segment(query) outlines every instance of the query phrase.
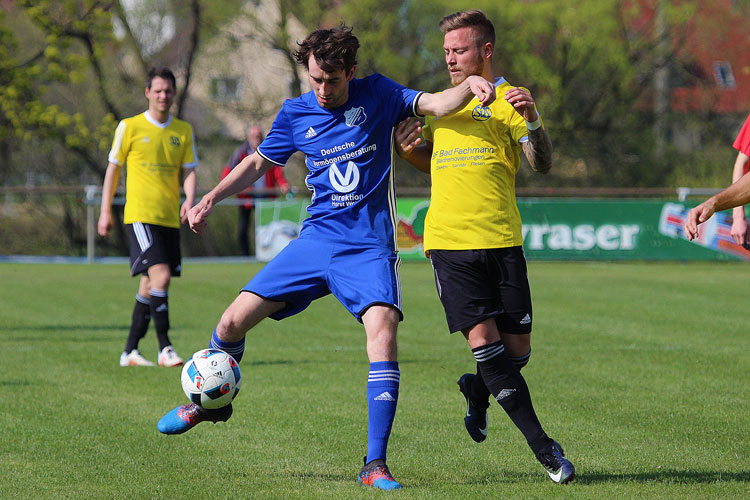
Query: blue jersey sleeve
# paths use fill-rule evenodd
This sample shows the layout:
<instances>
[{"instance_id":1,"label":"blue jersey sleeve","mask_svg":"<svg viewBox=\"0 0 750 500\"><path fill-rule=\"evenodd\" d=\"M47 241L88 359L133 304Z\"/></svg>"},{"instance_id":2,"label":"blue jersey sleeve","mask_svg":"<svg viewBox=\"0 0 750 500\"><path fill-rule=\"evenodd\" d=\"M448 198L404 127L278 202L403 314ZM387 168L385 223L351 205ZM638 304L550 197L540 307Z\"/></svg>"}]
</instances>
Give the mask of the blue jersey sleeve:
<instances>
[{"instance_id":1,"label":"blue jersey sleeve","mask_svg":"<svg viewBox=\"0 0 750 500\"><path fill-rule=\"evenodd\" d=\"M394 117L396 122L399 122L407 117L416 116L420 116L417 112L417 103L419 98L423 92L410 89L399 84L380 74L375 74L373 80L373 85L377 86L381 96L385 96L388 100L385 106L381 106L381 109L394 109L396 114Z\"/></svg>"},{"instance_id":2,"label":"blue jersey sleeve","mask_svg":"<svg viewBox=\"0 0 750 500\"><path fill-rule=\"evenodd\" d=\"M293 127L287 113L287 102L285 102L275 119L271 129L257 150L260 155L267 160L283 167L294 152L299 151L294 140Z\"/></svg>"}]
</instances>

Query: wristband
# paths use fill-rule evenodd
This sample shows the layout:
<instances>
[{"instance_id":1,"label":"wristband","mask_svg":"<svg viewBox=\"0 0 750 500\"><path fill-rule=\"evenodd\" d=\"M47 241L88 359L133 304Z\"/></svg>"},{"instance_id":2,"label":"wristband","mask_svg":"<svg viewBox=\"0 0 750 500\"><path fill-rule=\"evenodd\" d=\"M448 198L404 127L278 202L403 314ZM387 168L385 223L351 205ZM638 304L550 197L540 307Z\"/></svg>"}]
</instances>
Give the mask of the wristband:
<instances>
[{"instance_id":1,"label":"wristband","mask_svg":"<svg viewBox=\"0 0 750 500\"><path fill-rule=\"evenodd\" d=\"M539 116L536 121L532 122L526 122L527 130L531 131L535 130L541 127L541 120Z\"/></svg>"}]
</instances>

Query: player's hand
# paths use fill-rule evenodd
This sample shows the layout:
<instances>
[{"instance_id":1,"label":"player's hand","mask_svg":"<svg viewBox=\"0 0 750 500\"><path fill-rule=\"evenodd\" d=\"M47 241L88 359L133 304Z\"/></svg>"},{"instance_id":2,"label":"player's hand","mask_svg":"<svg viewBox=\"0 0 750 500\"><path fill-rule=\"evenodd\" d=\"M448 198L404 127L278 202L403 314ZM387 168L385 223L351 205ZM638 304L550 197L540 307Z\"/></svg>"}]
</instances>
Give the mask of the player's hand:
<instances>
[{"instance_id":1,"label":"player's hand","mask_svg":"<svg viewBox=\"0 0 750 500\"><path fill-rule=\"evenodd\" d=\"M517 112L522 115L527 122L535 122L539 117L534 100L528 90L521 88L515 87L506 91L505 96L505 100L512 105Z\"/></svg>"},{"instance_id":2,"label":"player's hand","mask_svg":"<svg viewBox=\"0 0 750 500\"><path fill-rule=\"evenodd\" d=\"M185 224L188 220L188 213L191 208L192 208L193 204L194 203L187 200L181 205L180 214L181 223Z\"/></svg>"},{"instance_id":3,"label":"player's hand","mask_svg":"<svg viewBox=\"0 0 750 500\"><path fill-rule=\"evenodd\" d=\"M103 237L107 237L108 233L112 226L111 214L107 213L101 213L98 222L98 234Z\"/></svg>"},{"instance_id":4,"label":"player's hand","mask_svg":"<svg viewBox=\"0 0 750 500\"><path fill-rule=\"evenodd\" d=\"M197 234L202 234L203 231L207 224L205 220L210 214L212 212L213 204L211 201L204 198L196 205L189 210L187 214L188 220L191 230Z\"/></svg>"},{"instance_id":5,"label":"player's hand","mask_svg":"<svg viewBox=\"0 0 750 500\"><path fill-rule=\"evenodd\" d=\"M396 150L399 156L403 158L408 157L416 146L418 146L422 141L420 136L422 128L421 124L418 120L414 120L410 117L408 117L398 124L394 133L394 141L396 145Z\"/></svg>"},{"instance_id":6,"label":"player's hand","mask_svg":"<svg viewBox=\"0 0 750 500\"><path fill-rule=\"evenodd\" d=\"M494 84L488 81L482 77L477 75L470 75L467 79L471 90L478 99L479 99L481 106L487 106L494 102L496 97Z\"/></svg>"},{"instance_id":7,"label":"player's hand","mask_svg":"<svg viewBox=\"0 0 750 500\"><path fill-rule=\"evenodd\" d=\"M705 202L695 207L689 211L684 227L684 232L688 240L694 240L698 235L698 225L708 220L715 213L713 201L712 203L710 199Z\"/></svg>"},{"instance_id":8,"label":"player's hand","mask_svg":"<svg viewBox=\"0 0 750 500\"><path fill-rule=\"evenodd\" d=\"M747 234L748 226L745 217L733 217L733 220L731 228L731 236L737 245L742 245L747 242Z\"/></svg>"}]
</instances>

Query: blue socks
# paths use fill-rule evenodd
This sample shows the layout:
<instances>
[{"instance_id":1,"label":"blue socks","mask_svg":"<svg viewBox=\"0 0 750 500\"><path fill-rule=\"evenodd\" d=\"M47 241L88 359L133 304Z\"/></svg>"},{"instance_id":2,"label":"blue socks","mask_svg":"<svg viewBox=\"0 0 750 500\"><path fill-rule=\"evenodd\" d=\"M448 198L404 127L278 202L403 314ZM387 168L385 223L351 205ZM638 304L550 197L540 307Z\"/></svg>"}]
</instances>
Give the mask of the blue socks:
<instances>
[{"instance_id":1,"label":"blue socks","mask_svg":"<svg viewBox=\"0 0 750 500\"><path fill-rule=\"evenodd\" d=\"M396 411L400 377L400 372L396 361L371 362L367 386L368 416L368 450L366 463L376 459L386 460L387 445Z\"/></svg>"},{"instance_id":2,"label":"blue socks","mask_svg":"<svg viewBox=\"0 0 750 500\"><path fill-rule=\"evenodd\" d=\"M216 330L214 329L209 346L211 348L219 349L228 353L239 363L244 355L245 343L245 338L237 342L227 342L220 340L216 333Z\"/></svg>"}]
</instances>

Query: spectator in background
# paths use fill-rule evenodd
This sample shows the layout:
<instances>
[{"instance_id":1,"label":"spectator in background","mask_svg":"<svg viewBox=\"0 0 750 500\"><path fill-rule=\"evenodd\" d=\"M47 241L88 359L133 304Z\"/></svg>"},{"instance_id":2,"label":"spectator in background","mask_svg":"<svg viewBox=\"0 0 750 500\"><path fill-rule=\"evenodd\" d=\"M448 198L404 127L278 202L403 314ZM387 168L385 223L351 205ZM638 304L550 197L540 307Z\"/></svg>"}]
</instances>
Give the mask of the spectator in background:
<instances>
[{"instance_id":1,"label":"spectator in background","mask_svg":"<svg viewBox=\"0 0 750 500\"><path fill-rule=\"evenodd\" d=\"M284 195L290 191L290 186L283 173L283 169L275 164L249 188L238 194L238 198L245 199L244 203L239 205L238 242L240 253L244 256L250 256L252 247L249 236L254 206L254 198L272 198L276 196L270 191L277 187ZM263 131L258 125L253 125L248 128L246 141L234 151L227 164L223 169L221 179L225 178L233 168L237 165L246 157L254 153L263 140Z\"/></svg>"},{"instance_id":2,"label":"spectator in background","mask_svg":"<svg viewBox=\"0 0 750 500\"><path fill-rule=\"evenodd\" d=\"M733 145L738 151L733 171L732 183L736 183L741 177L747 173L750 166L750 116L749 114ZM748 233L748 227L745 215L744 205L733 208L733 221L731 229L731 236L737 244L742 245L749 242Z\"/></svg>"},{"instance_id":3,"label":"spectator in background","mask_svg":"<svg viewBox=\"0 0 750 500\"><path fill-rule=\"evenodd\" d=\"M183 361L176 353L169 338L168 288L172 276L181 276L181 259L179 225L187 220L187 212L194 204L196 188L195 168L199 164L191 124L171 116L169 111L175 95L176 83L173 73L167 68L151 68L147 76L145 94L149 107L144 113L122 120L116 129L103 184L100 217L98 223L98 234L106 238L112 225L111 210L112 201L123 165L127 168L126 202L124 210L124 221L130 242L131 276L141 275L126 346L120 358L120 366L154 366L138 352L139 340L144 337L153 318L159 345L158 364L165 367L182 365ZM180 206L180 180L182 179L186 200Z\"/></svg>"}]
</instances>

